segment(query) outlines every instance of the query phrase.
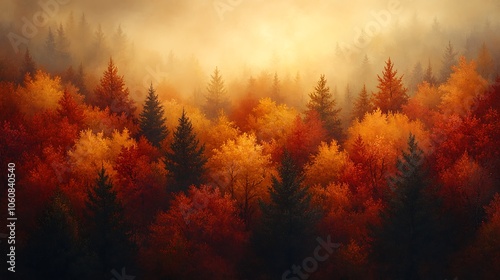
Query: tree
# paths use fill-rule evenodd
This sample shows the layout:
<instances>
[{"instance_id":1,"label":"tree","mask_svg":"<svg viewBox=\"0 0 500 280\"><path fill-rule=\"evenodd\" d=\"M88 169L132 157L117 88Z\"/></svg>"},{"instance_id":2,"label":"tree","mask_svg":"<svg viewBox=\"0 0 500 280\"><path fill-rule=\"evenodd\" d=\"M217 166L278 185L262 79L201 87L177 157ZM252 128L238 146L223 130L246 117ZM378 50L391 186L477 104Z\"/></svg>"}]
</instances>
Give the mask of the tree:
<instances>
[{"instance_id":1,"label":"tree","mask_svg":"<svg viewBox=\"0 0 500 280\"><path fill-rule=\"evenodd\" d=\"M310 100L307 105L308 111L316 111L319 115L323 123L324 127L327 132L328 140L335 139L340 142L343 138L343 134L341 126L341 122L339 116L341 109L336 109L336 101L330 92L330 88L326 85L327 81L325 75L321 75L320 79L314 89L314 91L309 94Z\"/></svg>"},{"instance_id":2,"label":"tree","mask_svg":"<svg viewBox=\"0 0 500 280\"><path fill-rule=\"evenodd\" d=\"M206 100L205 108L205 112L209 118L213 118L217 117L220 110L226 110L228 103L226 94L227 94L222 77L217 67L216 67L209 83L207 87L207 95L205 96Z\"/></svg>"},{"instance_id":3,"label":"tree","mask_svg":"<svg viewBox=\"0 0 500 280\"><path fill-rule=\"evenodd\" d=\"M418 62L412 71L410 79L410 84L409 89L411 93L415 93L416 89L417 91L418 86L423 80L424 76L424 72L422 66L423 65L419 62Z\"/></svg>"},{"instance_id":4,"label":"tree","mask_svg":"<svg viewBox=\"0 0 500 280\"><path fill-rule=\"evenodd\" d=\"M448 45L446 48L442 58L442 68L440 74L440 82L442 83L446 82L452 72L452 66L453 66L457 63L456 57L457 53L454 49L450 41Z\"/></svg>"},{"instance_id":5,"label":"tree","mask_svg":"<svg viewBox=\"0 0 500 280\"><path fill-rule=\"evenodd\" d=\"M164 116L164 110L151 83L148 93L143 110L140 115L139 123L140 127L140 133L146 137L155 147L160 147L160 143L167 137L169 133L165 124L166 120Z\"/></svg>"},{"instance_id":6,"label":"tree","mask_svg":"<svg viewBox=\"0 0 500 280\"><path fill-rule=\"evenodd\" d=\"M439 265L439 249L443 242L439 238L439 224L435 216L438 212L438 201L429 189L423 159L423 151L419 148L414 136L410 134L408 141L408 151L403 153L402 158L397 160L397 174L390 179L390 189L387 193L387 204L380 213L381 225L373 228L373 239L372 256L375 262L379 264L378 268L382 278L401 279L417 279L433 277L437 276L435 268Z\"/></svg>"},{"instance_id":7,"label":"tree","mask_svg":"<svg viewBox=\"0 0 500 280\"><path fill-rule=\"evenodd\" d=\"M240 210L242 218L248 228L252 221L259 199L266 197L266 190L272 169L271 166L271 156L263 153L263 147L257 143L255 135L248 135L245 133L233 140L229 140L218 149L215 149L214 154L210 159L208 163L210 167L212 180L224 193L229 193L233 199L235 199Z\"/></svg>"},{"instance_id":8,"label":"tree","mask_svg":"<svg viewBox=\"0 0 500 280\"><path fill-rule=\"evenodd\" d=\"M280 103L283 101L283 98L281 94L280 83L277 72L276 71L273 80L273 82L271 92L273 100L274 100Z\"/></svg>"},{"instance_id":9,"label":"tree","mask_svg":"<svg viewBox=\"0 0 500 280\"><path fill-rule=\"evenodd\" d=\"M53 58L56 52L56 42L55 37L53 33L51 28L49 26L49 31L45 44L45 51L48 57Z\"/></svg>"},{"instance_id":10,"label":"tree","mask_svg":"<svg viewBox=\"0 0 500 280\"><path fill-rule=\"evenodd\" d=\"M112 58L110 58L107 69L100 80L100 83L95 90L95 99L94 104L104 110L107 106L113 113L124 114L129 117L132 117L136 109L134 103L129 97L129 90L125 86L123 76L119 76L117 68L113 62Z\"/></svg>"},{"instance_id":11,"label":"tree","mask_svg":"<svg viewBox=\"0 0 500 280\"><path fill-rule=\"evenodd\" d=\"M485 43L483 43L481 48L478 53L477 58L478 72L484 79L489 80L494 70L494 62L489 50Z\"/></svg>"},{"instance_id":12,"label":"tree","mask_svg":"<svg viewBox=\"0 0 500 280\"><path fill-rule=\"evenodd\" d=\"M379 83L377 87L379 91L373 95L373 103L376 108L380 108L383 113L393 112L395 113L401 111L402 106L406 104L408 100L407 91L402 82L403 76L397 77L397 70L393 70L393 64L390 58L386 62L382 76L377 75Z\"/></svg>"},{"instance_id":13,"label":"tree","mask_svg":"<svg viewBox=\"0 0 500 280\"><path fill-rule=\"evenodd\" d=\"M56 191L50 202L44 210L38 221L38 227L31 235L23 252L21 260L25 262L26 268L20 273L29 278L56 279L85 279L92 278L92 261L81 239L76 220L73 216L70 209L69 202L60 191Z\"/></svg>"},{"instance_id":14,"label":"tree","mask_svg":"<svg viewBox=\"0 0 500 280\"><path fill-rule=\"evenodd\" d=\"M30 54L29 49L26 49L23 62L21 66L19 81L20 84L24 84L24 82L26 75L30 75L28 76L33 80L35 76L36 72L36 65L31 55Z\"/></svg>"},{"instance_id":15,"label":"tree","mask_svg":"<svg viewBox=\"0 0 500 280\"><path fill-rule=\"evenodd\" d=\"M319 218L319 211L311 205L311 197L308 191L308 187L302 186L303 176L300 175L289 154L285 152L279 171L279 179L274 176L272 178L272 186L269 188L270 200L269 202L260 201L260 205L262 213L262 218L260 227L255 230L254 242L258 253L267 265L271 276L282 276L283 271L302 260L312 247L311 243L315 241L315 231L316 223Z\"/></svg>"},{"instance_id":16,"label":"tree","mask_svg":"<svg viewBox=\"0 0 500 280\"><path fill-rule=\"evenodd\" d=\"M362 120L365 114L371 111L372 110L372 106L366 89L366 85L363 85L363 87L359 95L354 102L354 107L352 111L352 118Z\"/></svg>"},{"instance_id":17,"label":"tree","mask_svg":"<svg viewBox=\"0 0 500 280\"><path fill-rule=\"evenodd\" d=\"M247 243L248 237L243 222L238 216L238 211L233 201L228 194L222 195L218 189L213 189L207 186L203 186L199 188L191 187L187 194L181 193L176 195L168 211L159 213L150 228L148 237L141 258L147 275L146 279L240 279L237 269L240 261L244 259L244 248Z\"/></svg>"},{"instance_id":18,"label":"tree","mask_svg":"<svg viewBox=\"0 0 500 280\"><path fill-rule=\"evenodd\" d=\"M428 67L427 67L423 77L423 81L427 82L428 83L433 86L436 85L437 81L433 73L432 66L430 60L430 58L428 62Z\"/></svg>"},{"instance_id":19,"label":"tree","mask_svg":"<svg viewBox=\"0 0 500 280\"><path fill-rule=\"evenodd\" d=\"M182 115L179 119L179 123L173 135L173 141L170 146L170 151L167 150L165 162L166 167L172 186L172 191L187 191L188 187L192 185L197 185L201 184L205 170L205 164L207 160L204 156L204 145L199 146L199 141L193 131L193 127L183 108Z\"/></svg>"},{"instance_id":20,"label":"tree","mask_svg":"<svg viewBox=\"0 0 500 280\"><path fill-rule=\"evenodd\" d=\"M132 260L135 249L135 245L131 241L131 232L126 223L124 217L122 205L117 199L117 195L112 183L103 166L102 167L94 184L87 192L86 211L89 233L90 248L96 254L98 262L98 270L99 278L111 279L111 270L130 265Z\"/></svg>"}]
</instances>

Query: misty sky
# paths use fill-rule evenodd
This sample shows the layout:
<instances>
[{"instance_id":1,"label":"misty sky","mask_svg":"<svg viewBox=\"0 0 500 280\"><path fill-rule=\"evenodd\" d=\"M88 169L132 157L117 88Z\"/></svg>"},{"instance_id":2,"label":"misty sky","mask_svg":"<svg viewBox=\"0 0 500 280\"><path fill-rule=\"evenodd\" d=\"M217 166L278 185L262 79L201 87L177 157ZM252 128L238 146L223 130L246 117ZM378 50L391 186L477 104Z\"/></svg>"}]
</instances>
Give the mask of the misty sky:
<instances>
[{"instance_id":1,"label":"misty sky","mask_svg":"<svg viewBox=\"0 0 500 280\"><path fill-rule=\"evenodd\" d=\"M370 56L378 67L389 56L400 56L402 61L395 61L406 72L414 62L410 56L419 56L422 48L431 43L418 40L411 42L411 36L418 27L429 31L435 18L441 27L450 31L454 38L441 38L437 44L444 49L446 42L451 41L459 48L464 44L468 32L489 20L492 24L498 24L500 1L496 0L469 1L463 0L400 0L354 1L326 0L317 1L297 0L223 0L219 1L193 0L154 0L148 1L126 0L63 0L69 3L61 5L57 16L51 24L55 25L66 20L71 10L77 19L84 12L90 23L102 25L103 29L112 33L120 23L136 49L144 53L156 52L165 59L172 50L179 57L193 56L198 59L204 71L209 72L218 65L224 73L234 73L245 67L252 69L278 71L285 69L292 74L297 71L310 72L312 77L321 73L334 74L353 65L334 65L333 58L337 44L351 46L351 50ZM29 17L40 8L36 0L0 0L2 24L3 28L20 27L22 17ZM397 26L405 29L399 33L408 36L411 44L415 45L415 50L402 49L400 54L393 51L398 49L400 37L392 34ZM353 47L362 30L371 24L377 34L360 48ZM389 14L388 23L378 21L373 14ZM398 6L397 13L390 13L390 5ZM419 27L412 26L411 21L417 19ZM387 46L391 46L389 54Z\"/></svg>"}]
</instances>

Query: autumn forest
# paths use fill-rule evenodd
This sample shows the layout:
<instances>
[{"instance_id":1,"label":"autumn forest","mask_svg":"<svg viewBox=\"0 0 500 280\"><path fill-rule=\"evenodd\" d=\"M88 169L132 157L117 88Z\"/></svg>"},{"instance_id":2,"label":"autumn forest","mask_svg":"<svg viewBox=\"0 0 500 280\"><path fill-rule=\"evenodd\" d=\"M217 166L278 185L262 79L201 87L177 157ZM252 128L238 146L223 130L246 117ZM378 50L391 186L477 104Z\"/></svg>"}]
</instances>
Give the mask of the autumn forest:
<instances>
[{"instance_id":1,"label":"autumn forest","mask_svg":"<svg viewBox=\"0 0 500 280\"><path fill-rule=\"evenodd\" d=\"M228 59L214 62L209 52L184 54L181 47L149 52L117 20L109 29L90 13L69 9L59 0L58 14L47 21L29 41L23 35L25 21L9 24L2 20L0 54L0 158L2 189L0 196L1 219L8 225L15 215L15 227L0 230L1 279L383 279L497 279L500 269L500 23L474 17L475 25L465 30L438 18L414 13L383 26L375 36L364 35L367 47L341 43L332 44L328 54L296 53L303 58L293 61L277 48L270 52L265 63L255 56L248 61L259 61L258 65ZM245 4L214 4L213 21L227 23L246 11ZM20 18L31 11L18 8L14 14Z\"/></svg>"}]
</instances>

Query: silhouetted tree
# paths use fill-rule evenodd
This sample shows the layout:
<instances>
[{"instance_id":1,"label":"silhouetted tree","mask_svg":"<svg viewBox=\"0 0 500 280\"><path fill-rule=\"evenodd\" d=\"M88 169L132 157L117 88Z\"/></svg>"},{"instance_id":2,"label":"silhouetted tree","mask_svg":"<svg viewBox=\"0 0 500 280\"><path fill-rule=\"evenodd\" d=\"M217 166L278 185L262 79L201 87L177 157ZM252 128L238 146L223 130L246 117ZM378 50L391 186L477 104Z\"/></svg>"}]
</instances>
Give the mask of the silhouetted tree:
<instances>
[{"instance_id":1,"label":"silhouetted tree","mask_svg":"<svg viewBox=\"0 0 500 280\"><path fill-rule=\"evenodd\" d=\"M424 81L430 84L431 85L436 85L437 81L433 73L432 66L430 60L430 58L428 62L428 67L427 67L423 77L423 81Z\"/></svg>"},{"instance_id":2,"label":"silhouetted tree","mask_svg":"<svg viewBox=\"0 0 500 280\"><path fill-rule=\"evenodd\" d=\"M381 212L381 225L373 229L373 240L372 255L374 262L378 264L378 269L382 278L397 279L414 279L445 278L437 275L439 268L442 255L440 251L444 242L440 241L439 224L437 218L439 202L430 189L423 161L423 152L418 146L414 135L410 135L408 142L408 152L403 152L403 157L397 161L397 174L390 181L390 186L387 196L387 205Z\"/></svg>"},{"instance_id":3,"label":"silhouetted tree","mask_svg":"<svg viewBox=\"0 0 500 280\"><path fill-rule=\"evenodd\" d=\"M173 141L170 146L170 150L166 154L165 164L168 174L170 186L174 192L181 191L187 191L188 187L192 185L200 185L205 171L205 167L206 159L203 154L204 152L204 145L199 146L199 141L196 137L191 122L183 109L182 115L179 119L179 123L173 135Z\"/></svg>"},{"instance_id":4,"label":"silhouetted tree","mask_svg":"<svg viewBox=\"0 0 500 280\"><path fill-rule=\"evenodd\" d=\"M366 113L371 111L372 110L372 106L366 89L366 85L363 85L363 87L359 95L354 102L354 104L352 112L352 118L354 119L358 119L361 121Z\"/></svg>"},{"instance_id":5,"label":"silhouetted tree","mask_svg":"<svg viewBox=\"0 0 500 280\"><path fill-rule=\"evenodd\" d=\"M19 83L22 84L24 83L24 80L27 74L28 74L31 79L35 79L34 78L36 71L36 65L29 51L29 49L26 49L23 62L21 66L20 72Z\"/></svg>"},{"instance_id":6,"label":"silhouetted tree","mask_svg":"<svg viewBox=\"0 0 500 280\"><path fill-rule=\"evenodd\" d=\"M456 56L457 54L454 49L450 41L448 45L446 48L442 58L442 68L440 74L440 82L442 83L446 82L452 72L452 66L456 64L457 62Z\"/></svg>"},{"instance_id":7,"label":"silhouetted tree","mask_svg":"<svg viewBox=\"0 0 500 280\"><path fill-rule=\"evenodd\" d=\"M145 102L143 110L140 115L139 123L140 127L140 133L146 137L154 146L159 147L161 142L168 136L168 131L166 125L165 126L166 119L164 116L164 110L152 85L152 83L148 91L148 95Z\"/></svg>"},{"instance_id":8,"label":"silhouetted tree","mask_svg":"<svg viewBox=\"0 0 500 280\"><path fill-rule=\"evenodd\" d=\"M303 177L299 172L288 152L285 152L279 171L279 179L273 176L272 181L272 185L269 189L270 201L267 203L260 201L260 205L262 212L262 216L261 225L256 229L253 241L258 253L264 261L272 277L281 277L283 272L294 264L298 263L310 252L311 244L315 242L315 233L316 223L320 217L319 211L311 205L311 198L308 192L308 188L302 185Z\"/></svg>"},{"instance_id":9,"label":"silhouetted tree","mask_svg":"<svg viewBox=\"0 0 500 280\"><path fill-rule=\"evenodd\" d=\"M131 240L131 231L125 221L122 205L118 200L116 192L113 187L112 183L104 168L102 166L94 185L87 191L86 212L88 225L87 226L89 233L90 249L96 254L98 265L97 269L100 279L109 279L112 277L111 270L129 266L129 271L136 250L135 246Z\"/></svg>"}]
</instances>

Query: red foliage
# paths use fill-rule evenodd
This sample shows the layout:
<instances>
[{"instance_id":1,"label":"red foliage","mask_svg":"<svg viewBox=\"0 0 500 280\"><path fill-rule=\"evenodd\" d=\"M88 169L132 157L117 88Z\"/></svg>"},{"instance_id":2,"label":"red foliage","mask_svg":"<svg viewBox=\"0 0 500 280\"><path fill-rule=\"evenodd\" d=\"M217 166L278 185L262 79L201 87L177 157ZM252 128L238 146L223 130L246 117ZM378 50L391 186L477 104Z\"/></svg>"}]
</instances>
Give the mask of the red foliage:
<instances>
[{"instance_id":1,"label":"red foliage","mask_svg":"<svg viewBox=\"0 0 500 280\"><path fill-rule=\"evenodd\" d=\"M241 99L234 107L230 115L230 120L234 122L238 126L242 132L249 132L250 128L248 126L248 117L252 112L252 111L259 103L259 99L251 95L247 95Z\"/></svg>"},{"instance_id":2,"label":"red foliage","mask_svg":"<svg viewBox=\"0 0 500 280\"><path fill-rule=\"evenodd\" d=\"M244 225L237 213L237 209L233 200L227 195L223 197L217 189L213 190L205 185L200 188L191 187L187 196L182 193L176 196L169 210L158 215L156 221L150 229L149 247L143 251L142 256L146 269L154 274L154 278L189 279L236 279L236 265L243 257L243 248L247 240L247 235L244 231Z\"/></svg>"}]
</instances>

